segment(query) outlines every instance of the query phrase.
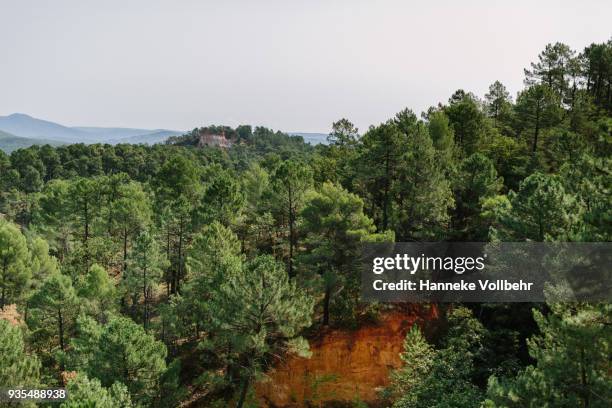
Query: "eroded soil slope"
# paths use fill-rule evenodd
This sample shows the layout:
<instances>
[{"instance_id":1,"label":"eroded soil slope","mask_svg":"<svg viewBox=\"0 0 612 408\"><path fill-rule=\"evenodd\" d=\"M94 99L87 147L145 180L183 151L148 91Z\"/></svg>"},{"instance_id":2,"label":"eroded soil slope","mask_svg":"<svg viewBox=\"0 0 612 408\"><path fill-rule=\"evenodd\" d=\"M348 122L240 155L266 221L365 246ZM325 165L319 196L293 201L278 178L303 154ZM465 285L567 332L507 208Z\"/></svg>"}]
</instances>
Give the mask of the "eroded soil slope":
<instances>
[{"instance_id":1,"label":"eroded soil slope","mask_svg":"<svg viewBox=\"0 0 612 408\"><path fill-rule=\"evenodd\" d=\"M433 307L414 306L388 312L383 315L379 323L366 325L356 330L331 330L324 332L316 339L310 339L312 358L289 357L268 374L269 380L257 385L257 394L263 406L272 407L293 407L316 406L325 402L335 401L376 402L378 390L387 384L389 371L400 366L399 354L402 350L403 340L408 329L416 322L420 323L437 319L437 309Z\"/></svg>"}]
</instances>

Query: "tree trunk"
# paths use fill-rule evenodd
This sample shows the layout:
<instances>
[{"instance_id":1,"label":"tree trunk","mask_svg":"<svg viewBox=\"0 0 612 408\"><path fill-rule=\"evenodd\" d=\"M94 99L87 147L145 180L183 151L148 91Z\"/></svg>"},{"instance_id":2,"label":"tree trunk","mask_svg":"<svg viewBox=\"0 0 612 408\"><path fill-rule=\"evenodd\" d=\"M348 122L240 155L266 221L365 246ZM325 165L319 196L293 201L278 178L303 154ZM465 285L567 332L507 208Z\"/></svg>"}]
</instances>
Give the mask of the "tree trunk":
<instances>
[{"instance_id":1,"label":"tree trunk","mask_svg":"<svg viewBox=\"0 0 612 408\"><path fill-rule=\"evenodd\" d=\"M180 286L179 284L182 277L182 260L183 256L182 252L183 248L183 218L181 217L179 224L179 237L177 270L175 278L175 284L174 293L178 293L180 290Z\"/></svg>"},{"instance_id":2,"label":"tree trunk","mask_svg":"<svg viewBox=\"0 0 612 408\"><path fill-rule=\"evenodd\" d=\"M171 287L172 285L171 280L172 282L172 271L173 271L171 262L169 262L168 269L165 278L167 286L166 288L167 293L167 297L169 298L171 293L172 293ZM170 231L170 227L169 225L167 229L166 240L166 251L167 261L171 261L170 247L171 235Z\"/></svg>"},{"instance_id":3,"label":"tree trunk","mask_svg":"<svg viewBox=\"0 0 612 408\"><path fill-rule=\"evenodd\" d=\"M84 212L84 230L83 243L85 251L85 271L86 273L89 268L89 250L88 246L89 232L89 210L87 201L85 201Z\"/></svg>"},{"instance_id":4,"label":"tree trunk","mask_svg":"<svg viewBox=\"0 0 612 408\"><path fill-rule=\"evenodd\" d=\"M58 309L59 334L59 338L60 348L64 353L65 351L64 334L64 326L63 317L61 311L61 309ZM60 364L60 369L61 371L65 371L65 367L64 360L62 357Z\"/></svg>"},{"instance_id":5,"label":"tree trunk","mask_svg":"<svg viewBox=\"0 0 612 408\"><path fill-rule=\"evenodd\" d=\"M2 287L0 301L0 309L1 309L5 306L6 296L6 291L5 284L7 273L7 269L8 267L7 262L8 262L6 258L4 258L3 261L2 285Z\"/></svg>"},{"instance_id":6,"label":"tree trunk","mask_svg":"<svg viewBox=\"0 0 612 408\"><path fill-rule=\"evenodd\" d=\"M146 267L144 267L143 270L143 301L144 305L143 310L144 308L143 317L143 326L145 330L146 331L147 331L148 321L148 298L147 294L146 273Z\"/></svg>"},{"instance_id":7,"label":"tree trunk","mask_svg":"<svg viewBox=\"0 0 612 408\"><path fill-rule=\"evenodd\" d=\"M293 196L292 191L290 186L289 188L289 247L288 273L290 278L293 277L293 255L295 242L294 241L294 228L295 216L293 208Z\"/></svg>"},{"instance_id":8,"label":"tree trunk","mask_svg":"<svg viewBox=\"0 0 612 408\"><path fill-rule=\"evenodd\" d=\"M127 267L127 248L128 234L127 227L124 227L123 234L123 274L125 274Z\"/></svg>"},{"instance_id":9,"label":"tree trunk","mask_svg":"<svg viewBox=\"0 0 612 408\"><path fill-rule=\"evenodd\" d=\"M331 288L327 287L326 287L325 291L324 300L323 321L323 326L328 326L329 324L329 309L331 293Z\"/></svg>"},{"instance_id":10,"label":"tree trunk","mask_svg":"<svg viewBox=\"0 0 612 408\"><path fill-rule=\"evenodd\" d=\"M587 375L585 367L585 355L584 348L581 348L581 364L580 364L582 392L583 408L590 408L590 400L588 387L589 385L587 379Z\"/></svg>"},{"instance_id":11,"label":"tree trunk","mask_svg":"<svg viewBox=\"0 0 612 408\"><path fill-rule=\"evenodd\" d=\"M383 210L382 231L386 231L388 223L388 198L390 186L389 176L390 170L390 155L389 151L386 152L385 169L385 183L383 201Z\"/></svg>"},{"instance_id":12,"label":"tree trunk","mask_svg":"<svg viewBox=\"0 0 612 408\"><path fill-rule=\"evenodd\" d=\"M245 377L241 382L240 396L236 406L236 408L242 408L246 399L246 397L249 385L249 381L247 377Z\"/></svg>"},{"instance_id":13,"label":"tree trunk","mask_svg":"<svg viewBox=\"0 0 612 408\"><path fill-rule=\"evenodd\" d=\"M65 351L64 336L64 324L61 309L58 309L58 313L59 333L59 339L60 347L62 351Z\"/></svg>"},{"instance_id":14,"label":"tree trunk","mask_svg":"<svg viewBox=\"0 0 612 408\"><path fill-rule=\"evenodd\" d=\"M534 134L534 138L533 142L532 151L534 153L536 152L539 133L540 123L540 102L538 101L536 108L536 118Z\"/></svg>"}]
</instances>

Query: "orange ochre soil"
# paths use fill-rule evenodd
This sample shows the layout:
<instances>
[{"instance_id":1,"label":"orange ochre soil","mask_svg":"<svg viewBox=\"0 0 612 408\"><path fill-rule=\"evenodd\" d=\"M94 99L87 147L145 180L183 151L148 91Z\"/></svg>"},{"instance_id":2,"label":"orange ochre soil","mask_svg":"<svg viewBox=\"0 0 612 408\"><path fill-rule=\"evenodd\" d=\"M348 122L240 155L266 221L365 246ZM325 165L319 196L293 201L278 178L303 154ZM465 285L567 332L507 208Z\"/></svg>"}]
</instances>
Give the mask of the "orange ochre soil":
<instances>
[{"instance_id":1,"label":"orange ochre soil","mask_svg":"<svg viewBox=\"0 0 612 408\"><path fill-rule=\"evenodd\" d=\"M295 407L318 406L323 403L334 401L373 403L377 401L381 389L388 384L390 371L401 366L399 355L402 351L404 338L407 331L415 322L419 324L436 319L439 311L433 306L416 306L385 312L378 323L365 325L355 330L329 330L317 338L309 340L312 355L309 359L290 355L267 374L267 379L257 384L256 392L261 405L265 407Z\"/></svg>"}]
</instances>

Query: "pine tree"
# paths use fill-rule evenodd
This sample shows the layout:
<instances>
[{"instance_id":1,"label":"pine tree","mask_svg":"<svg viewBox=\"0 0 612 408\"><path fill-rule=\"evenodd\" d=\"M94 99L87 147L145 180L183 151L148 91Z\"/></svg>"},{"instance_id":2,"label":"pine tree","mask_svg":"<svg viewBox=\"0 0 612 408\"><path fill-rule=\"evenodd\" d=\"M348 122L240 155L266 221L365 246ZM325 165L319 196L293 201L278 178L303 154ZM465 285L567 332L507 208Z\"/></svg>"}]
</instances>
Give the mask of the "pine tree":
<instances>
[{"instance_id":1,"label":"pine tree","mask_svg":"<svg viewBox=\"0 0 612 408\"><path fill-rule=\"evenodd\" d=\"M372 127L364 134L359 154L355 160L357 175L355 182L357 189L366 199L368 211L379 230L386 231L391 226L392 208L392 189L399 170L400 157L405 150L406 137L392 120L376 127Z\"/></svg>"},{"instance_id":2,"label":"pine tree","mask_svg":"<svg viewBox=\"0 0 612 408\"><path fill-rule=\"evenodd\" d=\"M229 346L232 354L230 368L239 380L239 393L236 406L240 408L244 404L249 385L273 361L273 357L282 353L291 352L302 354L307 353L307 343L299 337L300 330L309 326L312 313L313 301L303 289L299 288L294 280L289 278L282 266L270 256L260 256L245 264L241 270L229 274L224 277L224 283L211 288L209 306L214 312L208 331L215 332L215 337L211 339L214 349L222 349Z\"/></svg>"},{"instance_id":3,"label":"pine tree","mask_svg":"<svg viewBox=\"0 0 612 408\"><path fill-rule=\"evenodd\" d=\"M111 387L116 381L126 385L134 402L138 404L150 404L157 395L160 379L166 368L165 360L167 352L166 347L152 336L144 331L143 327L135 323L131 319L122 317L114 317L100 329L82 331L76 339L80 341L77 355L82 354L87 364L83 370L91 377L98 378L104 387ZM93 339L83 338L92 332L97 333Z\"/></svg>"},{"instance_id":4,"label":"pine tree","mask_svg":"<svg viewBox=\"0 0 612 408\"><path fill-rule=\"evenodd\" d=\"M523 130L527 133L527 138L531 140L531 149L532 153L536 153L540 137L542 131L552 127L560 122L562 113L559 96L554 93L549 86L540 84L531 86L520 93L515 106L519 128Z\"/></svg>"},{"instance_id":5,"label":"pine tree","mask_svg":"<svg viewBox=\"0 0 612 408\"><path fill-rule=\"evenodd\" d=\"M69 336L72 334L78 310L79 302L75 290L69 277L58 272L51 275L45 280L38 291L33 294L29 301L28 326L33 330L33 336L39 345L39 349L47 350L52 353L58 349L62 353L67 350ZM64 362L60 356L60 367L63 371Z\"/></svg>"},{"instance_id":6,"label":"pine tree","mask_svg":"<svg viewBox=\"0 0 612 408\"><path fill-rule=\"evenodd\" d=\"M100 214L101 202L101 187L99 180L91 178L80 178L74 180L70 185L68 192L71 198L70 203L70 210L76 220L77 229L80 231L81 241L83 252L82 266L81 273L88 270L92 262L90 241L94 235L94 225Z\"/></svg>"},{"instance_id":7,"label":"pine tree","mask_svg":"<svg viewBox=\"0 0 612 408\"><path fill-rule=\"evenodd\" d=\"M24 341L21 329L13 325L8 320L0 319L0 383L3 387L20 388L31 388L39 385L39 379L40 363L36 356L33 356L26 353Z\"/></svg>"},{"instance_id":8,"label":"pine tree","mask_svg":"<svg viewBox=\"0 0 612 408\"><path fill-rule=\"evenodd\" d=\"M434 147L439 161L442 165L447 176L451 174L453 171L455 157L457 154L454 141L454 133L452 127L448 118L444 112L439 110L431 111L427 116L427 120L428 132Z\"/></svg>"},{"instance_id":9,"label":"pine tree","mask_svg":"<svg viewBox=\"0 0 612 408\"><path fill-rule=\"evenodd\" d=\"M449 100L449 105L443 108L444 113L447 115L454 130L455 142L464 154L468 156L476 151L479 147L484 137L483 133L484 129L485 116L481 109L475 96L462 90L458 90L453 94Z\"/></svg>"},{"instance_id":10,"label":"pine tree","mask_svg":"<svg viewBox=\"0 0 612 408\"><path fill-rule=\"evenodd\" d=\"M3 308L5 305L19 301L24 291L31 276L31 270L28 268L29 254L25 238L20 231L15 225L0 218L0 308Z\"/></svg>"},{"instance_id":11,"label":"pine tree","mask_svg":"<svg viewBox=\"0 0 612 408\"><path fill-rule=\"evenodd\" d=\"M515 378L503 379L492 377L489 381L487 407L533 407L552 406L561 408L580 407L601 408L609 406L612 393L612 384L610 380L610 343L612 339L611 320L611 309L609 304L590 305L580 304L550 304L552 311L548 316L534 310L534 316L541 333L528 340L529 354L537 363L529 366Z\"/></svg>"},{"instance_id":12,"label":"pine tree","mask_svg":"<svg viewBox=\"0 0 612 408\"><path fill-rule=\"evenodd\" d=\"M56 255L59 261L63 262L71 248L72 237L76 232L73 218L70 188L70 182L65 180L55 179L47 183L44 187L40 196L37 208L34 213L34 228L38 232L45 238Z\"/></svg>"},{"instance_id":13,"label":"pine tree","mask_svg":"<svg viewBox=\"0 0 612 408\"><path fill-rule=\"evenodd\" d=\"M57 261L54 257L49 254L49 246L47 242L40 237L33 237L29 243L30 254L29 265L32 274L31 285L32 289L36 289L48 276L58 272L59 268Z\"/></svg>"},{"instance_id":14,"label":"pine tree","mask_svg":"<svg viewBox=\"0 0 612 408\"><path fill-rule=\"evenodd\" d=\"M254 253L257 249L265 251L271 250L275 226L272 214L272 197L273 197L270 177L267 171L257 163L252 163L247 170L242 176L242 190L245 195L245 207L241 217L237 231L240 238L242 249L246 254Z\"/></svg>"},{"instance_id":15,"label":"pine tree","mask_svg":"<svg viewBox=\"0 0 612 408\"><path fill-rule=\"evenodd\" d=\"M493 123L495 127L499 127L500 120L507 119L511 108L509 93L504 85L500 81L495 81L489 88L489 92L485 95L486 107L488 115L493 119Z\"/></svg>"},{"instance_id":16,"label":"pine tree","mask_svg":"<svg viewBox=\"0 0 612 408\"><path fill-rule=\"evenodd\" d=\"M156 240L152 234L147 231L142 231L136 239L133 250L128 259L128 267L124 276L122 283L127 293L132 298L132 310L135 311L140 298L142 297L143 308L142 320L146 331L148 327L151 313L150 308L154 290L161 281L163 275L163 271L167 266L167 261L164 254L160 250Z\"/></svg>"},{"instance_id":17,"label":"pine tree","mask_svg":"<svg viewBox=\"0 0 612 408\"><path fill-rule=\"evenodd\" d=\"M196 225L205 225L215 221L221 222L225 225L233 225L239 217L244 205L244 196L239 182L236 175L218 165L211 165L206 168L203 177L207 180L204 187L203 194L196 209L195 222Z\"/></svg>"},{"instance_id":18,"label":"pine tree","mask_svg":"<svg viewBox=\"0 0 612 408\"><path fill-rule=\"evenodd\" d=\"M373 223L363 212L363 201L357 196L341 188L330 183L324 183L319 190L310 194L302 214L306 236L305 244L307 249L301 258L304 268L321 277L324 294L323 305L323 324L328 325L330 321L330 308L332 301L332 296L341 292L344 287L348 292L338 298L344 301L351 301L355 297L356 281L354 275L359 257L360 242L373 233L375 229Z\"/></svg>"},{"instance_id":19,"label":"pine tree","mask_svg":"<svg viewBox=\"0 0 612 408\"><path fill-rule=\"evenodd\" d=\"M486 332L481 323L473 317L468 309L461 307L455 307L448 316L449 330L442 342L443 348L436 350L429 346L421 334L419 329L414 326L407 335L404 344L404 351L401 355L404 366L393 373L390 396L394 401L393 408L419 408L440 407L475 408L480 407L482 399L481 391L472 383L475 372L475 361L482 349L482 341Z\"/></svg>"},{"instance_id":20,"label":"pine tree","mask_svg":"<svg viewBox=\"0 0 612 408\"><path fill-rule=\"evenodd\" d=\"M401 399L403 405L415 404L417 399L415 394L410 393L419 386L427 375L429 374L434 363L435 355L435 351L424 337L419 327L415 324L411 328L406 335L403 344L403 352L399 355L402 362L402 367L392 372L390 377L391 384L388 390L386 390L387 397L393 400Z\"/></svg>"},{"instance_id":21,"label":"pine tree","mask_svg":"<svg viewBox=\"0 0 612 408\"><path fill-rule=\"evenodd\" d=\"M117 308L117 295L114 281L103 267L97 264L93 264L90 268L87 275L82 278L78 284L77 291L83 305L84 310L86 313L99 319L103 317L106 313L115 311Z\"/></svg>"},{"instance_id":22,"label":"pine tree","mask_svg":"<svg viewBox=\"0 0 612 408\"><path fill-rule=\"evenodd\" d=\"M61 408L82 408L86 407L107 408L129 408L133 407L129 392L124 384L117 382L113 383L110 387L106 388L101 385L100 381L95 378L88 378L84 373L80 373L68 382L66 387L67 393L67 400L60 405Z\"/></svg>"},{"instance_id":23,"label":"pine tree","mask_svg":"<svg viewBox=\"0 0 612 408\"><path fill-rule=\"evenodd\" d=\"M211 289L222 285L226 277L240 272L244 258L241 254L241 245L236 235L228 228L217 222L213 222L211 225L204 227L200 233L196 235L188 252L186 261L187 275L182 296L173 298L169 306L164 309L164 323L171 327L181 335L198 335L209 323L216 311L210 306Z\"/></svg>"},{"instance_id":24,"label":"pine tree","mask_svg":"<svg viewBox=\"0 0 612 408\"><path fill-rule=\"evenodd\" d=\"M117 189L117 197L111 204L112 221L113 229L117 230L121 239L123 251L123 267L122 271L125 272L128 260L128 250L131 243L131 239L135 236L150 223L152 212L149 199L143 190L141 184L134 182L119 185Z\"/></svg>"},{"instance_id":25,"label":"pine tree","mask_svg":"<svg viewBox=\"0 0 612 408\"><path fill-rule=\"evenodd\" d=\"M456 206L453 219L453 228L458 237L462 240L479 242L486 241L488 234L488 225L482 223L483 219L481 216L483 209L482 205L484 201L495 196L500 192L503 185L492 162L485 156L479 153L475 153L462 162L455 193Z\"/></svg>"},{"instance_id":26,"label":"pine tree","mask_svg":"<svg viewBox=\"0 0 612 408\"><path fill-rule=\"evenodd\" d=\"M359 138L359 134L357 129L352 122L345 118L342 118L332 124L332 132L328 135L327 140L330 145L335 145L341 147L345 147L354 146Z\"/></svg>"},{"instance_id":27,"label":"pine tree","mask_svg":"<svg viewBox=\"0 0 612 408\"><path fill-rule=\"evenodd\" d=\"M565 191L561 179L557 176L534 173L522 182L517 193L511 192L508 196L510 203L510 209L499 214L500 228L492 232L493 236L505 241L516 241L531 240L539 242L553 240L559 240L570 235L576 229L581 210L574 197Z\"/></svg>"},{"instance_id":28,"label":"pine tree","mask_svg":"<svg viewBox=\"0 0 612 408\"><path fill-rule=\"evenodd\" d=\"M453 204L452 192L443 170L438 163L437 153L423 123L417 120L414 114L409 111L407 117L403 117L403 124L402 128L406 139L405 151L400 158L398 165L398 175L392 190L395 212L393 222L394 229L398 240L403 241L436 239L442 236L447 228L450 219L448 211Z\"/></svg>"},{"instance_id":29,"label":"pine tree","mask_svg":"<svg viewBox=\"0 0 612 408\"><path fill-rule=\"evenodd\" d=\"M287 267L288 273L290 277L294 277L294 260L297 243L298 234L297 227L299 213L303 207L307 190L312 186L312 173L310 168L306 164L294 161L286 161L281 164L273 175L272 180L272 184L275 198L278 203L280 215L280 225L288 227L287 238L288 242Z\"/></svg>"},{"instance_id":30,"label":"pine tree","mask_svg":"<svg viewBox=\"0 0 612 408\"><path fill-rule=\"evenodd\" d=\"M612 160L608 158L599 158L584 154L573 163L568 163L562 167L560 173L566 190L575 195L584 208L584 214L576 237L577 241L593 242L598 241L609 242L612 238L612 196L610 192L612 188Z\"/></svg>"},{"instance_id":31,"label":"pine tree","mask_svg":"<svg viewBox=\"0 0 612 408\"><path fill-rule=\"evenodd\" d=\"M563 95L568 86L567 80L568 70L575 53L567 45L558 42L554 44L547 44L544 50L539 54L537 63L531 63L531 70L524 69L526 78L524 82L528 85L540 83L546 85L560 95Z\"/></svg>"},{"instance_id":32,"label":"pine tree","mask_svg":"<svg viewBox=\"0 0 612 408\"><path fill-rule=\"evenodd\" d=\"M166 241L167 258L171 263L166 276L169 293L175 294L180 291L180 285L185 276L184 266L185 258L185 248L190 239L195 225L192 221L191 216L201 195L200 176L201 170L197 167L184 156L175 155L165 162L155 177L156 207L157 213L165 215L163 222Z\"/></svg>"}]
</instances>

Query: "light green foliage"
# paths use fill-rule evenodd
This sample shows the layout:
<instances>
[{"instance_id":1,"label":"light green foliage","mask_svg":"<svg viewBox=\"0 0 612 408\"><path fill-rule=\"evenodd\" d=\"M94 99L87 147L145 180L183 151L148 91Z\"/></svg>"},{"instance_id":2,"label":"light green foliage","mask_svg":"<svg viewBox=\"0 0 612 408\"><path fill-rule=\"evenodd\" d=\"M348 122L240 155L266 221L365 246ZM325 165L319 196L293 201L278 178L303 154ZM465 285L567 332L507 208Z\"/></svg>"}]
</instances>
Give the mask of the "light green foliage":
<instances>
[{"instance_id":1,"label":"light green foliage","mask_svg":"<svg viewBox=\"0 0 612 408\"><path fill-rule=\"evenodd\" d=\"M99 408L129 408L133 407L129 393L125 385L116 381L111 387L106 388L101 385L100 381L94 378L90 379L84 374L80 373L73 379L69 381L66 387L68 398L59 406L62 408L88 408L92 407Z\"/></svg>"},{"instance_id":2,"label":"light green foliage","mask_svg":"<svg viewBox=\"0 0 612 408\"><path fill-rule=\"evenodd\" d=\"M406 405L410 403L416 403L416 395L411 393L406 395L405 393L418 387L431 370L435 357L435 351L425 338L417 325L413 325L406 335L403 345L404 350L400 355L403 366L390 374L391 383L390 387L385 391L385 396L394 400L402 400L401 404Z\"/></svg>"},{"instance_id":3,"label":"light green foliage","mask_svg":"<svg viewBox=\"0 0 612 408\"><path fill-rule=\"evenodd\" d=\"M20 301L29 279L32 271L28 268L29 254L25 238L17 226L0 218L0 309L8 304Z\"/></svg>"},{"instance_id":4,"label":"light green foliage","mask_svg":"<svg viewBox=\"0 0 612 408\"><path fill-rule=\"evenodd\" d=\"M59 268L57 260L49 254L49 246L47 242L40 237L35 237L30 240L29 245L30 254L29 265L32 277L31 282L31 286L35 289L49 276L59 271Z\"/></svg>"},{"instance_id":5,"label":"light green foliage","mask_svg":"<svg viewBox=\"0 0 612 408\"><path fill-rule=\"evenodd\" d=\"M26 352L25 345L21 328L13 325L8 320L0 319L0 383L3 387L24 388L39 386L39 379L40 363L35 355L31 355Z\"/></svg>"},{"instance_id":6,"label":"light green foliage","mask_svg":"<svg viewBox=\"0 0 612 408\"><path fill-rule=\"evenodd\" d=\"M576 236L577 240L584 241L610 241L612 237L612 164L611 158L598 158L583 154L576 162L566 164L561 170L561 174L566 190L576 196L584 209L583 221Z\"/></svg>"},{"instance_id":7,"label":"light green foliage","mask_svg":"<svg viewBox=\"0 0 612 408\"><path fill-rule=\"evenodd\" d=\"M113 312L117 307L117 295L114 281L103 267L97 264L93 264L86 275L82 278L77 287L79 296L83 305L85 312L90 315L100 318L108 312Z\"/></svg>"},{"instance_id":8,"label":"light green foliage","mask_svg":"<svg viewBox=\"0 0 612 408\"><path fill-rule=\"evenodd\" d=\"M307 343L296 341L302 328L309 327L314 301L296 284L295 280L289 279L282 265L269 256L260 256L245 264L242 269L225 276L222 284L212 289L208 303L213 311L208 329L217 335L210 340L215 349L230 347L230 369L240 378L240 394L238 407L244 402L249 383L255 378L272 362L272 357L281 353L292 352L304 355L307 351Z\"/></svg>"},{"instance_id":9,"label":"light green foliage","mask_svg":"<svg viewBox=\"0 0 612 408\"><path fill-rule=\"evenodd\" d=\"M510 202L510 207L507 211L502 212L498 221L501 224L499 230L493 231L493 236L504 241L520 241L525 240L542 241L559 240L570 235L576 226L580 215L581 209L575 198L566 192L561 180L558 176L534 173L522 182L517 193L511 192L508 197Z\"/></svg>"},{"instance_id":10,"label":"light green foliage","mask_svg":"<svg viewBox=\"0 0 612 408\"><path fill-rule=\"evenodd\" d=\"M488 397L485 406L510 408L519 407L584 407L601 408L609 406L612 393L612 383L610 379L610 344L612 340L610 304L589 305L573 304L563 305L553 304L551 313L547 316L534 310L534 316L541 333L533 337L528 342L529 353L536 363L529 366L515 378L501 379L493 377L489 380Z\"/></svg>"},{"instance_id":11,"label":"light green foliage","mask_svg":"<svg viewBox=\"0 0 612 408\"><path fill-rule=\"evenodd\" d=\"M81 354L87 365L82 369L91 377L98 378L103 386L108 387L117 382L125 384L134 402L143 404L150 403L156 397L161 376L166 369L165 359L167 351L165 346L144 331L143 327L124 317L114 317L105 325L97 329L92 320L83 321L83 329L79 331L75 357L79 360Z\"/></svg>"},{"instance_id":12,"label":"light green foliage","mask_svg":"<svg viewBox=\"0 0 612 408\"><path fill-rule=\"evenodd\" d=\"M401 355L404 366L392 374L392 384L388 391L390 397L395 400L393 408L404 408L455 407L460 408L479 407L482 399L481 391L472 382L474 371L474 362L482 349L482 343L485 331L481 323L473 317L469 309L458 307L452 310L448 318L449 330L443 340L442 348L434 350L423 337L419 329L415 326L408 332L404 344L404 351Z\"/></svg>"},{"instance_id":13,"label":"light green foliage","mask_svg":"<svg viewBox=\"0 0 612 408\"><path fill-rule=\"evenodd\" d=\"M205 227L202 232L195 237L191 247L188 252L187 266L189 279L194 280L203 280L203 284L212 284L225 274L232 274L240 268L242 259L240 255L240 243L234 233L228 228L217 222L213 222L210 226Z\"/></svg>"}]
</instances>

